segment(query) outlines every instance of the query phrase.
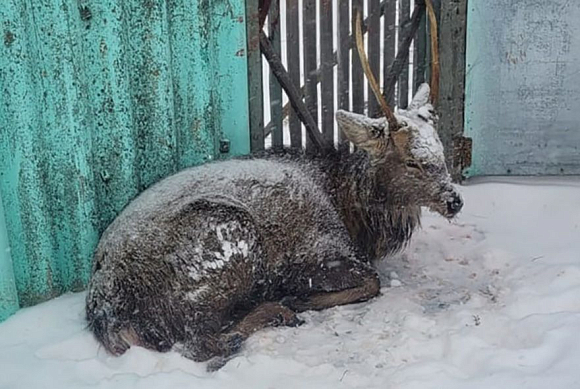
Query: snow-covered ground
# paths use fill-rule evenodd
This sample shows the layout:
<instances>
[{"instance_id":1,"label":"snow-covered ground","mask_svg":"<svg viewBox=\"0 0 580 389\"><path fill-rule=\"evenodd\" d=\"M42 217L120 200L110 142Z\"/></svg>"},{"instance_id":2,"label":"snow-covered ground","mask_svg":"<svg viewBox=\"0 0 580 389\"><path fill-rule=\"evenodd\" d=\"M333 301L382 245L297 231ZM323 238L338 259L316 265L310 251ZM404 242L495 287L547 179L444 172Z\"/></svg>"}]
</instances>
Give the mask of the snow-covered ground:
<instances>
[{"instance_id":1,"label":"snow-covered ground","mask_svg":"<svg viewBox=\"0 0 580 389\"><path fill-rule=\"evenodd\" d=\"M479 183L463 187L466 203L465 209L456 220L450 223L435 215L424 215L423 226L405 252L380 265L384 287L380 297L370 302L303 314L306 324L298 328L281 328L262 331L250 338L241 354L216 373L206 373L204 364L191 362L174 353L160 354L134 347L121 357L109 357L84 328L83 313L84 294L67 295L36 307L24 309L0 325L0 388L14 389L63 388L314 388L501 389L505 388L580 389L580 180L511 179L511 182Z\"/></svg>"}]
</instances>

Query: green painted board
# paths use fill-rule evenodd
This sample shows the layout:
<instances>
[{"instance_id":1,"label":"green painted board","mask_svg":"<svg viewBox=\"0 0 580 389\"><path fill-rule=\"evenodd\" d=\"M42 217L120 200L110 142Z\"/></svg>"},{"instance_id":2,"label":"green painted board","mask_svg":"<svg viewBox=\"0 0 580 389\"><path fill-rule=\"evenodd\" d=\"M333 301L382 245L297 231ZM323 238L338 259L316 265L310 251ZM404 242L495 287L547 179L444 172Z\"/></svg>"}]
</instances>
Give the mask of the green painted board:
<instances>
[{"instance_id":1,"label":"green painted board","mask_svg":"<svg viewBox=\"0 0 580 389\"><path fill-rule=\"evenodd\" d=\"M0 6L0 193L4 207L0 221L0 321L18 306L28 306L69 291L82 290L89 279L92 253L101 233L126 204L141 191L160 179L182 168L211 160L249 152L250 144L248 110L245 4L242 0L2 0Z\"/></svg>"},{"instance_id":2,"label":"green painted board","mask_svg":"<svg viewBox=\"0 0 580 389\"><path fill-rule=\"evenodd\" d=\"M17 310L19 306L13 271L12 264L11 255L7 237L7 233L5 223L2 202L0 198L0 321L5 319Z\"/></svg>"}]
</instances>

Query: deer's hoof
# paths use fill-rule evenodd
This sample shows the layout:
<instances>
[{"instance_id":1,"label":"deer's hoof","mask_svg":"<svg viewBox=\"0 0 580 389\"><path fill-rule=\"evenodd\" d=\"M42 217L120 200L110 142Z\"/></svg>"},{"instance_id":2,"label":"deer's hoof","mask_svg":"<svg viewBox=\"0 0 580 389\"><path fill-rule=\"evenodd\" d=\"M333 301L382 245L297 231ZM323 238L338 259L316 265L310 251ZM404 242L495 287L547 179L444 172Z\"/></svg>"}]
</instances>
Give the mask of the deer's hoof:
<instances>
[{"instance_id":1,"label":"deer's hoof","mask_svg":"<svg viewBox=\"0 0 580 389\"><path fill-rule=\"evenodd\" d=\"M241 348L245 339L242 334L237 332L234 332L223 335L222 340L225 350L225 355L230 355L238 352Z\"/></svg>"},{"instance_id":2,"label":"deer's hoof","mask_svg":"<svg viewBox=\"0 0 580 389\"><path fill-rule=\"evenodd\" d=\"M305 322L302 318L301 320L297 315L294 315L293 318L292 318L286 322L286 325L290 327L298 327L306 323Z\"/></svg>"}]
</instances>

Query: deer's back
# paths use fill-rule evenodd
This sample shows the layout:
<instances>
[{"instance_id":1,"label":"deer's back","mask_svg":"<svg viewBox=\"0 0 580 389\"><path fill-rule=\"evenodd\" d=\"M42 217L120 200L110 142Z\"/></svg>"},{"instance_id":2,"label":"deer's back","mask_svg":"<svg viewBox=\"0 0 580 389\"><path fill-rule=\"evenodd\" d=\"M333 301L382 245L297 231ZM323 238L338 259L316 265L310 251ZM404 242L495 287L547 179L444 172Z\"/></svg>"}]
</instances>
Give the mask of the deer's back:
<instances>
[{"instance_id":1,"label":"deer's back","mask_svg":"<svg viewBox=\"0 0 580 389\"><path fill-rule=\"evenodd\" d=\"M100 246L107 246L110 252L125 251L128 243L142 253L141 258L146 260L147 250L156 251L167 242L163 236L171 234L173 228L183 228L181 215L199 201L221 203L244 211L256 224L270 261L278 261L296 254L293 250L299 250L301 245L312 244L304 240L316 239L316 233L308 234L314 220L328 219L329 228L338 226L340 221L322 184L322 173L313 163L271 159L247 159L216 162L184 170L159 182L145 191L128 205L106 231L101 240ZM203 218L203 210L199 210L197 216Z\"/></svg>"}]
</instances>

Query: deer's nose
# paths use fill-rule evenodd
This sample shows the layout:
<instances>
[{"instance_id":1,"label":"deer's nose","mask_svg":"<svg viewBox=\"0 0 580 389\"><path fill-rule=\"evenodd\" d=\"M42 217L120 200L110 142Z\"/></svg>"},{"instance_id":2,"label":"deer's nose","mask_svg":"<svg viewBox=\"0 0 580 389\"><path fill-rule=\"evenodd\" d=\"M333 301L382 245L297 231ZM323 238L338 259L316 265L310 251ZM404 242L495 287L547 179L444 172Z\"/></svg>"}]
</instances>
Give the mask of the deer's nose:
<instances>
[{"instance_id":1,"label":"deer's nose","mask_svg":"<svg viewBox=\"0 0 580 389\"><path fill-rule=\"evenodd\" d=\"M447 201L447 209L450 216L454 216L455 215L461 210L463 206L463 202L462 198L458 195L456 195Z\"/></svg>"}]
</instances>

